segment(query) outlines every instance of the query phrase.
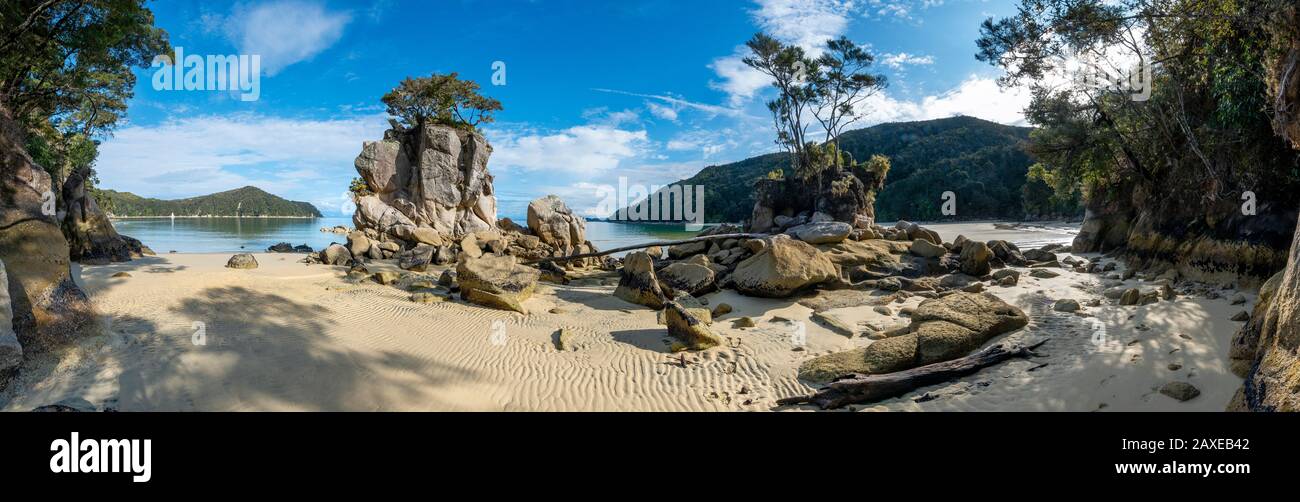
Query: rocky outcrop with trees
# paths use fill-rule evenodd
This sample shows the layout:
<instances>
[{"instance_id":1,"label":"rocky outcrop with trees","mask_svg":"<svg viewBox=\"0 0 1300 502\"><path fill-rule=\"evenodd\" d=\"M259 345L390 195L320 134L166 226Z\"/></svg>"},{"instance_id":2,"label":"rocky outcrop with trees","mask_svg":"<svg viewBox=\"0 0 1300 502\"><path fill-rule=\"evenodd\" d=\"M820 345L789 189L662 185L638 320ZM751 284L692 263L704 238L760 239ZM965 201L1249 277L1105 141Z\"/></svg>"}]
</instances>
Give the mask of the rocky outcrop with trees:
<instances>
[{"instance_id":1,"label":"rocky outcrop with trees","mask_svg":"<svg viewBox=\"0 0 1300 502\"><path fill-rule=\"evenodd\" d=\"M97 154L96 141L120 121L136 82L133 67L148 67L153 55L171 52L165 32L153 26L153 15L140 0L117 0L101 2L24 2L6 7L0 36L0 130L0 262L4 262L7 292L3 318L12 314L12 328L25 353L54 348L99 330L93 307L71 276L71 260L124 261L143 251L138 242L117 234L92 199L94 175L91 167ZM9 341L0 340L0 362L5 366L15 363Z\"/></svg>"},{"instance_id":2,"label":"rocky outcrop with trees","mask_svg":"<svg viewBox=\"0 0 1300 502\"><path fill-rule=\"evenodd\" d=\"M1300 226L1291 243L1288 265L1267 281L1261 289L1259 299L1247 323L1234 337L1232 349L1232 370L1245 378L1243 386L1229 406L1229 410L1248 411L1300 411ZM1270 20L1274 51L1268 61L1269 93L1273 103L1272 127L1300 152L1300 65L1300 9L1292 4L1278 10Z\"/></svg>"},{"instance_id":3,"label":"rocky outcrop with trees","mask_svg":"<svg viewBox=\"0 0 1300 502\"><path fill-rule=\"evenodd\" d=\"M1119 4L1062 1L1028 2L1013 16L984 22L977 58L1007 70L1003 83L1027 85L1036 91L1025 116L1036 128L1027 146L1037 160L1030 176L1046 181L1062 197L1087 195L1087 217L1073 247L1075 252L1120 251L1138 269L1176 268L1183 277L1221 283L1260 284L1284 266L1297 217L1298 162L1296 153L1274 131L1268 108L1290 113L1270 102L1264 89L1288 83L1267 81L1268 63L1258 55L1286 49L1274 39L1269 21L1289 3L1283 0L1248 2L1134 2ZM1073 74L1069 85L1054 84L1071 61L1080 61L1088 79Z\"/></svg>"}]
</instances>

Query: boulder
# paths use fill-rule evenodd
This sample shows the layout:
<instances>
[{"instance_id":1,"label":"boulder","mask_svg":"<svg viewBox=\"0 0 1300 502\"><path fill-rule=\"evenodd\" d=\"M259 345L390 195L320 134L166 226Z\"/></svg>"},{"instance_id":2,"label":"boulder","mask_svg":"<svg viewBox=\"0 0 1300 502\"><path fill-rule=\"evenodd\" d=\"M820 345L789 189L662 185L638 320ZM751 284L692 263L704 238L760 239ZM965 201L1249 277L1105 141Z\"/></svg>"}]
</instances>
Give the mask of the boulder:
<instances>
[{"instance_id":1,"label":"boulder","mask_svg":"<svg viewBox=\"0 0 1300 502\"><path fill-rule=\"evenodd\" d=\"M716 274L713 269L704 264L685 262L678 262L659 269L656 274L662 286L666 286L674 290L684 292L694 296L710 292L715 289Z\"/></svg>"},{"instance_id":2,"label":"boulder","mask_svg":"<svg viewBox=\"0 0 1300 502\"><path fill-rule=\"evenodd\" d=\"M330 265L347 265L351 263L354 258L348 249L342 245L338 244L332 244L324 250L320 252L320 259L323 264Z\"/></svg>"},{"instance_id":3,"label":"boulder","mask_svg":"<svg viewBox=\"0 0 1300 502\"><path fill-rule=\"evenodd\" d=\"M540 272L536 269L518 264L515 257L507 255L500 256L488 254L481 257L461 260L457 266L456 280L459 285L462 298L473 303L495 308L527 314L522 304L534 291Z\"/></svg>"},{"instance_id":4,"label":"boulder","mask_svg":"<svg viewBox=\"0 0 1300 502\"><path fill-rule=\"evenodd\" d=\"M366 256L372 246L372 242L366 235L364 231L359 230L355 230L348 234L347 241L347 248L351 255L355 257L361 257Z\"/></svg>"},{"instance_id":5,"label":"boulder","mask_svg":"<svg viewBox=\"0 0 1300 502\"><path fill-rule=\"evenodd\" d=\"M830 260L810 244L792 239L782 234L765 239L767 243L763 249L738 264L731 276L739 293L752 296L783 298L810 287L839 277L836 267Z\"/></svg>"},{"instance_id":6,"label":"boulder","mask_svg":"<svg viewBox=\"0 0 1300 502\"><path fill-rule=\"evenodd\" d=\"M677 260L687 258L693 255L704 253L708 250L708 241L700 241L672 246L668 248L668 255L670 259Z\"/></svg>"},{"instance_id":7,"label":"boulder","mask_svg":"<svg viewBox=\"0 0 1300 502\"><path fill-rule=\"evenodd\" d=\"M802 241L812 244L831 244L844 241L849 235L853 227L847 223L828 221L820 221L805 224L791 228L785 232Z\"/></svg>"},{"instance_id":8,"label":"boulder","mask_svg":"<svg viewBox=\"0 0 1300 502\"><path fill-rule=\"evenodd\" d=\"M1026 266L1027 260L1016 246L1004 240L992 240L987 242L988 247L993 253L996 259L1009 266Z\"/></svg>"},{"instance_id":9,"label":"boulder","mask_svg":"<svg viewBox=\"0 0 1300 502\"><path fill-rule=\"evenodd\" d=\"M254 269L258 268L258 263L252 254L244 253L233 255L226 264L226 268L241 269Z\"/></svg>"},{"instance_id":10,"label":"boulder","mask_svg":"<svg viewBox=\"0 0 1300 502\"><path fill-rule=\"evenodd\" d=\"M432 262L436 251L435 247L425 244L419 244L411 249L397 253L398 265L401 269L421 272L425 271Z\"/></svg>"},{"instance_id":11,"label":"boulder","mask_svg":"<svg viewBox=\"0 0 1300 502\"><path fill-rule=\"evenodd\" d=\"M1053 309L1056 311L1061 312L1077 312L1082 308L1079 302L1073 299L1063 299L1055 301Z\"/></svg>"},{"instance_id":12,"label":"boulder","mask_svg":"<svg viewBox=\"0 0 1300 502\"><path fill-rule=\"evenodd\" d=\"M662 309L666 299L655 273L653 260L645 252L633 252L624 257L619 283L614 292L615 296L626 301L656 309Z\"/></svg>"},{"instance_id":13,"label":"boulder","mask_svg":"<svg viewBox=\"0 0 1300 502\"><path fill-rule=\"evenodd\" d=\"M1200 390L1189 383L1178 381L1169 382L1162 386L1158 391L1162 394L1175 399L1181 402L1190 400L1200 395Z\"/></svg>"},{"instance_id":14,"label":"boulder","mask_svg":"<svg viewBox=\"0 0 1300 502\"><path fill-rule=\"evenodd\" d=\"M908 251L915 255L928 258L936 258L942 256L949 251L941 245L935 244L927 240L921 239L913 240Z\"/></svg>"},{"instance_id":15,"label":"boulder","mask_svg":"<svg viewBox=\"0 0 1300 502\"><path fill-rule=\"evenodd\" d=\"M550 245L558 250L564 255L572 254L576 247L586 242L585 227L585 220L574 214L566 204L556 195L548 195L530 202L527 209L527 225L532 234L538 236L541 242Z\"/></svg>"},{"instance_id":16,"label":"boulder","mask_svg":"<svg viewBox=\"0 0 1300 502\"><path fill-rule=\"evenodd\" d=\"M1048 262L1057 261L1057 255L1054 253L1040 249L1031 249L1023 252L1022 255L1024 259L1034 262Z\"/></svg>"},{"instance_id":17,"label":"boulder","mask_svg":"<svg viewBox=\"0 0 1300 502\"><path fill-rule=\"evenodd\" d=\"M924 301L912 312L910 325L893 336L876 341L864 348L826 355L804 362L799 371L800 377L810 381L823 382L852 373L872 374L893 372L961 357L974 350L995 336L1021 328L1028 324L1028 318L1022 311L987 293L958 293Z\"/></svg>"},{"instance_id":18,"label":"boulder","mask_svg":"<svg viewBox=\"0 0 1300 502\"><path fill-rule=\"evenodd\" d=\"M1128 306L1137 305L1142 297L1139 289L1135 288L1127 288L1121 295L1119 299L1119 304L1123 306Z\"/></svg>"},{"instance_id":19,"label":"boulder","mask_svg":"<svg viewBox=\"0 0 1300 502\"><path fill-rule=\"evenodd\" d=\"M959 259L961 271L966 274L978 277L983 276L990 273L991 269L990 260L993 256L992 252L985 243L976 241L967 241L961 249Z\"/></svg>"},{"instance_id":20,"label":"boulder","mask_svg":"<svg viewBox=\"0 0 1300 502\"><path fill-rule=\"evenodd\" d=\"M1060 273L1044 268L1036 268L1031 270L1029 274L1031 277L1045 279L1055 278L1060 276Z\"/></svg>"},{"instance_id":21,"label":"boulder","mask_svg":"<svg viewBox=\"0 0 1300 502\"><path fill-rule=\"evenodd\" d=\"M701 318L678 302L672 300L664 302L666 324L669 335L681 341L689 350L702 350L721 345L722 340L710 330L705 320Z\"/></svg>"}]
</instances>

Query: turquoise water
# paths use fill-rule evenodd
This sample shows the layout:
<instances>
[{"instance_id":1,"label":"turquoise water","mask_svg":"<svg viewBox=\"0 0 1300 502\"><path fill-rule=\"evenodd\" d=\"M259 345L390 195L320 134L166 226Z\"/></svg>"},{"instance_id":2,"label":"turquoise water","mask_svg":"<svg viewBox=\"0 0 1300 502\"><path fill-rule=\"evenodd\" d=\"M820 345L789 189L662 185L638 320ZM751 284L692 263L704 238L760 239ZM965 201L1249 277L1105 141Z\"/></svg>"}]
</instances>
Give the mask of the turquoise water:
<instances>
[{"instance_id":1,"label":"turquoise water","mask_svg":"<svg viewBox=\"0 0 1300 502\"><path fill-rule=\"evenodd\" d=\"M346 243L346 236L319 231L320 227L353 226L350 218L328 217L311 219L216 218L159 218L115 220L113 223L118 232L138 239L158 253L210 253L248 251L259 252L276 243L287 242L295 246L305 244L317 250L323 249L333 242ZM653 224L620 224L587 221L588 239L600 250L657 240L678 239L692 236L697 232L686 232L681 225Z\"/></svg>"}]
</instances>

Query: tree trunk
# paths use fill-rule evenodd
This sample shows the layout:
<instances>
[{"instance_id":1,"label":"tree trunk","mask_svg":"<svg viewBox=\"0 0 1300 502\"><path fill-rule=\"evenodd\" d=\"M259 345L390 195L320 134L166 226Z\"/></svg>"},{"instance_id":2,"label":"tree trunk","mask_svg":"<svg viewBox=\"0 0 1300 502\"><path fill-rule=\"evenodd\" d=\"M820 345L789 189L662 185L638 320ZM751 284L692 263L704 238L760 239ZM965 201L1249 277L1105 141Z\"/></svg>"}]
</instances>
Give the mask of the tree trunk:
<instances>
[{"instance_id":1,"label":"tree trunk","mask_svg":"<svg viewBox=\"0 0 1300 502\"><path fill-rule=\"evenodd\" d=\"M750 239L770 237L770 234L754 233L730 233L695 237L681 240L665 241L658 241L616 248L598 252L580 254L561 257L549 257L521 262L526 265L548 261L555 262L562 262L580 259L604 256L621 252L658 246L672 246L697 242L732 238L741 239Z\"/></svg>"},{"instance_id":2,"label":"tree trunk","mask_svg":"<svg viewBox=\"0 0 1300 502\"><path fill-rule=\"evenodd\" d=\"M1008 359L1034 356L1033 349L1041 345L1045 341L1029 346L998 344L961 358L927 365L897 372L871 375L853 374L844 379L833 382L826 387L813 394L780 399L776 403L782 406L809 403L817 405L822 409L838 408L849 404L873 402L902 395L921 387L940 383L976 372L983 368L1000 363Z\"/></svg>"}]
</instances>

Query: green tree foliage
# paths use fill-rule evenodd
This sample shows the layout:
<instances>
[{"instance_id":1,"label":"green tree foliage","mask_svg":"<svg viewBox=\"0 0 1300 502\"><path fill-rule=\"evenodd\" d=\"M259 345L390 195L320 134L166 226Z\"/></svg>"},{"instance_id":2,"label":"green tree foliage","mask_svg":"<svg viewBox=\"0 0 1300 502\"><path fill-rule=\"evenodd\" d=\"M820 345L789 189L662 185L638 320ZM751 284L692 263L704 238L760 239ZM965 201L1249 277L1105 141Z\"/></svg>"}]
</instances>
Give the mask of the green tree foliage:
<instances>
[{"instance_id":1,"label":"green tree foliage","mask_svg":"<svg viewBox=\"0 0 1300 502\"><path fill-rule=\"evenodd\" d=\"M354 177L350 184L349 189L350 192L358 196L363 196L370 195L374 192L370 188L367 181L360 177Z\"/></svg>"},{"instance_id":2,"label":"green tree foliage","mask_svg":"<svg viewBox=\"0 0 1300 502\"><path fill-rule=\"evenodd\" d=\"M35 129L47 123L66 133L75 131L90 137L111 129L126 111L126 102L132 95L136 80L132 67L148 67L154 56L171 52L166 33L153 25L153 15L142 0L6 0L0 7L0 102L28 127Z\"/></svg>"},{"instance_id":3,"label":"green tree foliage","mask_svg":"<svg viewBox=\"0 0 1300 502\"><path fill-rule=\"evenodd\" d=\"M1082 210L1077 199L1057 201L1051 188L1044 185L1026 195L1027 174L1034 161L1024 147L1031 129L1002 125L970 117L954 117L928 121L884 124L844 132L840 139L844 154L869 160L852 168L876 170L888 175L882 189L877 192L875 206L878 221L906 220L936 220L944 218L940 211L942 191L952 190L959 199L958 219L1009 219L1081 216ZM706 167L694 176L674 184L704 186L705 216L708 222L737 222L750 218L754 204L753 187L756 181L768 178L792 163L789 153L772 153L728 164Z\"/></svg>"},{"instance_id":4,"label":"green tree foliage","mask_svg":"<svg viewBox=\"0 0 1300 502\"><path fill-rule=\"evenodd\" d=\"M1039 162L1029 192L1051 186L1060 202L1077 196L1084 187L1108 187L1113 192L1145 194L1185 228L1212 227L1221 207L1232 207L1244 190L1254 191L1261 200L1292 201L1300 180L1296 154L1274 135L1269 123L1264 58L1274 48L1269 35L1269 21L1286 0L1133 0L1119 3L1099 0L1023 0L1015 16L983 22L977 58L1006 69L1003 84L1027 84L1034 94L1025 116L1036 127L1029 148ZM1150 70L1148 99L1134 99L1134 89L1091 85L1077 79L1063 86L1052 75L1061 75L1069 62L1082 59L1108 70L1127 70L1135 63Z\"/></svg>"},{"instance_id":5,"label":"green tree foliage","mask_svg":"<svg viewBox=\"0 0 1300 502\"><path fill-rule=\"evenodd\" d=\"M499 101L479 94L479 85L472 81L460 80L456 72L447 75L435 74L425 77L404 79L397 87L383 96L382 101L387 107L387 113L397 118L408 127L419 127L427 123L433 123L457 127L472 129L483 123L493 122L493 113L503 109Z\"/></svg>"},{"instance_id":6,"label":"green tree foliage","mask_svg":"<svg viewBox=\"0 0 1300 502\"><path fill-rule=\"evenodd\" d=\"M96 197L101 206L106 198L111 199L114 208L113 215L127 217L164 217L172 215L183 216L259 217L264 216L291 217L322 217L321 213L310 203L289 201L252 186L209 195L177 200L163 200L143 197L127 192L104 190Z\"/></svg>"}]
</instances>

